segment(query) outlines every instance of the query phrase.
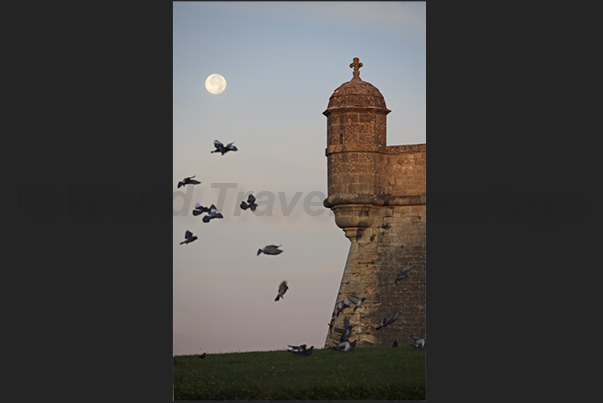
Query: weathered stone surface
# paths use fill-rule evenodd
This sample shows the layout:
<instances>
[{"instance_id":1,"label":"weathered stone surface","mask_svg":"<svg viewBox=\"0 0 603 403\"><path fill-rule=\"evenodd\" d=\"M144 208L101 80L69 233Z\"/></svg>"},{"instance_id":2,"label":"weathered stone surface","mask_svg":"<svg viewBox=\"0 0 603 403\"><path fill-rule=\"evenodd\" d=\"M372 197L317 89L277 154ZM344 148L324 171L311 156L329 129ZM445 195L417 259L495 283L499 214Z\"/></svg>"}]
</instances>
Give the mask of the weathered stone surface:
<instances>
[{"instance_id":1,"label":"weathered stone surface","mask_svg":"<svg viewBox=\"0 0 603 403\"><path fill-rule=\"evenodd\" d=\"M386 115L390 112L386 107L384 98L376 87L360 79L358 70L362 65L356 58L350 66L355 69L353 79L336 89L330 98L327 109L323 114L327 117L327 147L325 151L328 163L328 197L323 204L334 211L336 225L343 229L351 243L336 303L352 293L367 298L362 307L355 311L347 309L337 317L335 305L333 312L334 328L343 326L345 316L354 327L350 340L358 340L359 345L389 345L396 337L401 344L413 342L409 335L426 336L425 288L426 172L426 144L386 146ZM394 311L400 312L400 317L394 323L379 330L375 329L385 315ZM396 276L403 266L414 265L407 278L394 284ZM326 346L339 339L340 334L331 329L327 337Z\"/></svg>"}]
</instances>

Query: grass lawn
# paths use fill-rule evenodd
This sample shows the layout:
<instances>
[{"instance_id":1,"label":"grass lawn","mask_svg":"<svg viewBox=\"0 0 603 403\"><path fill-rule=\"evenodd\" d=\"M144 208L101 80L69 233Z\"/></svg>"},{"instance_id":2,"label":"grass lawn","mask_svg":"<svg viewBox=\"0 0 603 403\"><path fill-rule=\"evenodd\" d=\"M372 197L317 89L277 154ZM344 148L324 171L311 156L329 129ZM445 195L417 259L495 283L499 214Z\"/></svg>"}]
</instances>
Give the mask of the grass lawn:
<instances>
[{"instance_id":1,"label":"grass lawn","mask_svg":"<svg viewBox=\"0 0 603 403\"><path fill-rule=\"evenodd\" d=\"M315 349L309 357L295 355L283 350L279 351L209 354L203 360L197 355L175 356L174 371L174 400L425 400L425 351L402 345L396 348L381 346L356 348L348 353L337 352L329 349Z\"/></svg>"}]
</instances>

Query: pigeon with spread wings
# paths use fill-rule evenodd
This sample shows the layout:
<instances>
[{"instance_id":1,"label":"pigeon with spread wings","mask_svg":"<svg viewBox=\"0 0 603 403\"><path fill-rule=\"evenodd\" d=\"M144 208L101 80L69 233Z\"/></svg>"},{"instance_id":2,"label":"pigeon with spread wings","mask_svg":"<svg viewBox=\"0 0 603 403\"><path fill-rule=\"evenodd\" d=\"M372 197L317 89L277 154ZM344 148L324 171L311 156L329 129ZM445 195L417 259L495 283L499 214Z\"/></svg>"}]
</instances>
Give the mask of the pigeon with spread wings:
<instances>
[{"instance_id":1,"label":"pigeon with spread wings","mask_svg":"<svg viewBox=\"0 0 603 403\"><path fill-rule=\"evenodd\" d=\"M235 143L233 142L230 143L225 146L220 141L216 140L215 139L214 143L216 150L210 152L215 153L220 152L222 156L226 153L230 151L238 151L237 147L233 145Z\"/></svg>"},{"instance_id":2,"label":"pigeon with spread wings","mask_svg":"<svg viewBox=\"0 0 603 403\"><path fill-rule=\"evenodd\" d=\"M188 184L195 185L195 184L199 184L202 182L192 179L196 176L191 176L193 177L187 177L185 178L181 181L179 181L177 187L179 188Z\"/></svg>"},{"instance_id":3,"label":"pigeon with spread wings","mask_svg":"<svg viewBox=\"0 0 603 403\"><path fill-rule=\"evenodd\" d=\"M413 269L415 267L413 266L406 266L400 271L396 277L395 282L396 285L399 280L405 279L408 277L407 272Z\"/></svg>"},{"instance_id":4,"label":"pigeon with spread wings","mask_svg":"<svg viewBox=\"0 0 603 403\"><path fill-rule=\"evenodd\" d=\"M206 223L208 223L211 219L218 218L223 218L223 215L217 210L216 206L212 204L210 208L209 212L207 215L203 217L202 221Z\"/></svg>"},{"instance_id":5,"label":"pigeon with spread wings","mask_svg":"<svg viewBox=\"0 0 603 403\"><path fill-rule=\"evenodd\" d=\"M244 210L250 209L251 211L255 211L256 207L257 209L257 204L255 203L256 199L252 194L250 194L247 199L247 202L243 201L241 202L240 207L240 208Z\"/></svg>"},{"instance_id":6,"label":"pigeon with spread wings","mask_svg":"<svg viewBox=\"0 0 603 403\"><path fill-rule=\"evenodd\" d=\"M384 317L381 323L376 328L376 330L380 330L379 329L388 325L394 322L399 316L399 312L391 312Z\"/></svg>"},{"instance_id":7,"label":"pigeon with spread wings","mask_svg":"<svg viewBox=\"0 0 603 403\"><path fill-rule=\"evenodd\" d=\"M281 245L268 245L263 248L258 249L257 253L257 257L258 256L262 253L269 255L277 255L283 252L283 250L279 249Z\"/></svg>"},{"instance_id":8,"label":"pigeon with spread wings","mask_svg":"<svg viewBox=\"0 0 603 403\"><path fill-rule=\"evenodd\" d=\"M181 245L190 243L196 240L197 240L197 236L194 236L193 233L188 230L186 230L185 235L185 240L179 244Z\"/></svg>"},{"instance_id":9,"label":"pigeon with spread wings","mask_svg":"<svg viewBox=\"0 0 603 403\"><path fill-rule=\"evenodd\" d=\"M348 295L347 298L350 302L354 304L354 308L353 311L354 311L362 306L364 302L367 298L365 297L360 298L355 294L350 294L352 295Z\"/></svg>"}]
</instances>

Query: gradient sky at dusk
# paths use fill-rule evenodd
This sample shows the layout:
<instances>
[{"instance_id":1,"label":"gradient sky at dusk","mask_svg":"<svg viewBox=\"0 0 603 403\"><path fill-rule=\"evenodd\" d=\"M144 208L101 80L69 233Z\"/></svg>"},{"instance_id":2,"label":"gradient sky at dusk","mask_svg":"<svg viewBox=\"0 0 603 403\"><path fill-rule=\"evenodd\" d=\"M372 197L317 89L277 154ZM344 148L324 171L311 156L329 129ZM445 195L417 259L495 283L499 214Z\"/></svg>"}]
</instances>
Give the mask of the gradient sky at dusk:
<instances>
[{"instance_id":1,"label":"gradient sky at dusk","mask_svg":"<svg viewBox=\"0 0 603 403\"><path fill-rule=\"evenodd\" d=\"M323 347L350 244L321 201L327 196L326 117L322 115L334 90L352 78L351 59L361 58L360 78L376 86L384 96L388 110L388 145L426 143L426 5L419 2L175 2L173 6L173 161L174 209L173 232L173 354L189 354L286 349L288 344L305 344ZM206 206L216 204L225 217L205 223L191 213L196 202ZM207 77L216 72L228 81L225 92L213 96L203 87ZM244 194L251 191L258 197L259 209L254 213L238 208ZM215 138L225 143L234 142L240 151L211 155ZM257 249L268 244L282 245L283 253L277 256L256 255ZM201 184L178 189L177 181L194 174ZM283 300L275 302L278 286L285 279L290 287ZM188 229L199 238L189 245L179 245Z\"/></svg>"}]
</instances>

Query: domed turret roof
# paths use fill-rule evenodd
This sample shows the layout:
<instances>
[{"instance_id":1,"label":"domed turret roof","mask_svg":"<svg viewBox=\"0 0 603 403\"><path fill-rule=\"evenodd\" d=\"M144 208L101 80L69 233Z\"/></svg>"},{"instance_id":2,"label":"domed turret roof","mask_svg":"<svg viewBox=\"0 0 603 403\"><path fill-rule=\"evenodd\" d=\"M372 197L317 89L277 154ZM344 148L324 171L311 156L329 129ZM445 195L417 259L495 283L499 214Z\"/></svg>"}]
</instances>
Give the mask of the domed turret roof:
<instances>
[{"instance_id":1,"label":"domed turret roof","mask_svg":"<svg viewBox=\"0 0 603 403\"><path fill-rule=\"evenodd\" d=\"M335 90L329 99L327 110L344 107L370 107L383 109L387 109L384 98L378 89L371 84L360 79L359 74L359 69L362 65L358 58L354 58L354 62L349 67L354 68L353 77L349 82L344 83Z\"/></svg>"}]
</instances>

